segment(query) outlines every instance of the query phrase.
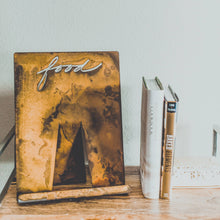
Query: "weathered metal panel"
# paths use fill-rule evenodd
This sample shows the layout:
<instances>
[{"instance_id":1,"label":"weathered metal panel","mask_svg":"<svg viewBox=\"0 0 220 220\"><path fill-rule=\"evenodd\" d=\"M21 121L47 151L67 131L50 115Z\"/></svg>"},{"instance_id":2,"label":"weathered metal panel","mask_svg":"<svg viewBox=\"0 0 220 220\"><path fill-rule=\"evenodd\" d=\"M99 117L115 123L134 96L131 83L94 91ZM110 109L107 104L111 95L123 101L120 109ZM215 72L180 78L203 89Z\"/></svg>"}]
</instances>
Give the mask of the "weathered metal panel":
<instances>
[{"instance_id":1,"label":"weathered metal panel","mask_svg":"<svg viewBox=\"0 0 220 220\"><path fill-rule=\"evenodd\" d=\"M15 69L15 94L16 116L16 141L17 173L17 186L18 192L28 192L51 191L55 184L69 184L86 181L85 175L84 154L87 155L92 182L93 186L102 186L119 185L124 184L124 168L123 153L121 107L119 63L119 56L118 52L68 52L62 53L15 53L14 57Z\"/></svg>"}]
</instances>

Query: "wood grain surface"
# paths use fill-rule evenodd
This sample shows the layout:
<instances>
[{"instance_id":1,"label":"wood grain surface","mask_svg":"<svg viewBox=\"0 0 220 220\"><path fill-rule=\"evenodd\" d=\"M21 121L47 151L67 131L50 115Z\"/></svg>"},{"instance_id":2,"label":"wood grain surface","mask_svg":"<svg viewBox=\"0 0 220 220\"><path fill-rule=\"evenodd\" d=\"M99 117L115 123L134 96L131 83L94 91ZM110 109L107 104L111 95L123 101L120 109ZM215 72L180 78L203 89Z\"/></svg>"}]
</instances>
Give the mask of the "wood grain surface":
<instances>
[{"instance_id":1,"label":"wood grain surface","mask_svg":"<svg viewBox=\"0 0 220 220\"><path fill-rule=\"evenodd\" d=\"M21 220L26 219L47 219L45 220L53 219L57 220L58 219L64 220L69 219L74 219L78 220L85 219L89 220L94 219L100 220L113 219L154 219L202 219L220 219L220 189L174 189L173 191L172 200L153 200L145 199L142 195L140 186L139 171L139 167L126 167L126 184L130 185L132 190L128 196L106 196L94 199L86 199L57 202L42 204L27 205L21 206L17 204L16 197L16 188L15 183L12 184L0 207L0 220L11 219Z\"/></svg>"}]
</instances>

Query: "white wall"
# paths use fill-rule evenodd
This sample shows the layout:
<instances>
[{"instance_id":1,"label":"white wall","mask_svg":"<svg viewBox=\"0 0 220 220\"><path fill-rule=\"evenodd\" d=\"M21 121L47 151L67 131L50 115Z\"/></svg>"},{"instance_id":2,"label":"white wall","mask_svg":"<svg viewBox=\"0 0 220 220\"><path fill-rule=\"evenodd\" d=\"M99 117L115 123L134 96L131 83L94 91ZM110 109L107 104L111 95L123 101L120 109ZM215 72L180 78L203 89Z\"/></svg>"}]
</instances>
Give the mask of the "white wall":
<instances>
[{"instance_id":1,"label":"white wall","mask_svg":"<svg viewBox=\"0 0 220 220\"><path fill-rule=\"evenodd\" d=\"M212 139L212 124L220 122L220 16L219 12L220 1L216 0L209 1L201 0L145 0L141 1L121 0L34 0L0 0L0 106L0 120L1 137L13 123L13 52L24 51L75 51L118 50L120 54L121 78L125 161L127 165L139 165L140 114L141 98L141 76L150 73L156 73L165 84L170 82L180 97L179 121L177 129L177 136L176 155L211 155Z\"/></svg>"}]
</instances>

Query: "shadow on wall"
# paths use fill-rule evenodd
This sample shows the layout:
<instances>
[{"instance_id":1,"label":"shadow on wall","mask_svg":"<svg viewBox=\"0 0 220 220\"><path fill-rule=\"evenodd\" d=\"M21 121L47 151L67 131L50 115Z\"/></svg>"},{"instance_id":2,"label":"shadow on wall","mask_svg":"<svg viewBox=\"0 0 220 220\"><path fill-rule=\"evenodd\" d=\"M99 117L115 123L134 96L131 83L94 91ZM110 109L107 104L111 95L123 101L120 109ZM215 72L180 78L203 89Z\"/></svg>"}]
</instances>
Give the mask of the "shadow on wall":
<instances>
[{"instance_id":1,"label":"shadow on wall","mask_svg":"<svg viewBox=\"0 0 220 220\"><path fill-rule=\"evenodd\" d=\"M13 126L15 122L14 115L15 115L14 110L14 96L13 91L5 92L4 90L0 96L0 143L2 140L6 135L12 127Z\"/></svg>"}]
</instances>

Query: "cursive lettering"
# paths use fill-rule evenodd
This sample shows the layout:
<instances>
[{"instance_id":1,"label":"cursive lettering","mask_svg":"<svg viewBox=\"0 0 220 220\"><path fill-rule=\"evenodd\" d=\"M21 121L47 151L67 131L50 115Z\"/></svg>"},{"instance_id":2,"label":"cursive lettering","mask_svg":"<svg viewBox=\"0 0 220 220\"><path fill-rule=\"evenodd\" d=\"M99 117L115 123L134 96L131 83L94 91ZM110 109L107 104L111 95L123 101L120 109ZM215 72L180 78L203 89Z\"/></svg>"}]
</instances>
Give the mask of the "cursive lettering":
<instances>
[{"instance_id":1,"label":"cursive lettering","mask_svg":"<svg viewBox=\"0 0 220 220\"><path fill-rule=\"evenodd\" d=\"M72 69L74 73L80 72L85 73L90 72L96 70L103 65L101 63L94 67L89 69L84 69L84 68L90 60L89 59L84 62L83 64L73 65L72 64L62 65L54 66L57 62L59 58L56 56L50 63L48 67L36 73L39 74L43 74L42 77L39 82L37 86L37 90L40 91L42 91L45 87L47 81L48 73L49 71L54 70L55 73L59 73L64 67L64 72L67 73L69 73Z\"/></svg>"}]
</instances>

